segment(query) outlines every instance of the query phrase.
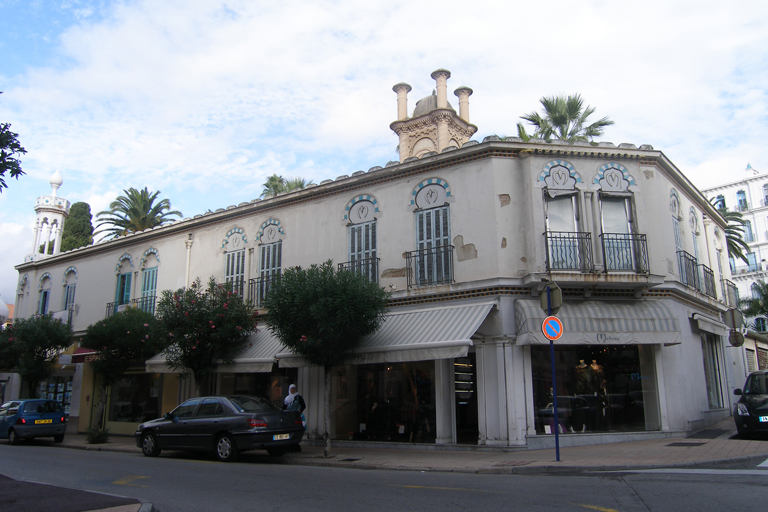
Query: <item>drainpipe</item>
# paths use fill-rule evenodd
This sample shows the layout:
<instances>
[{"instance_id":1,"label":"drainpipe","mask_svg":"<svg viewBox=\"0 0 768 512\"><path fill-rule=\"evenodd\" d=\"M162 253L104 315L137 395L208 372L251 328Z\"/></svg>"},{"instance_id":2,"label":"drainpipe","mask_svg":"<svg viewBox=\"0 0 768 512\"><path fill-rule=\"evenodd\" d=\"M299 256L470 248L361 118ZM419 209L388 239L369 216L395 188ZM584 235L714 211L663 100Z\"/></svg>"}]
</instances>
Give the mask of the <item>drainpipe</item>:
<instances>
[{"instance_id":1,"label":"drainpipe","mask_svg":"<svg viewBox=\"0 0 768 512\"><path fill-rule=\"evenodd\" d=\"M191 254L191 249L194 242L192 232L188 236L188 240L185 241L186 246L187 250L186 259L185 282L185 287L189 287L190 268Z\"/></svg>"}]
</instances>

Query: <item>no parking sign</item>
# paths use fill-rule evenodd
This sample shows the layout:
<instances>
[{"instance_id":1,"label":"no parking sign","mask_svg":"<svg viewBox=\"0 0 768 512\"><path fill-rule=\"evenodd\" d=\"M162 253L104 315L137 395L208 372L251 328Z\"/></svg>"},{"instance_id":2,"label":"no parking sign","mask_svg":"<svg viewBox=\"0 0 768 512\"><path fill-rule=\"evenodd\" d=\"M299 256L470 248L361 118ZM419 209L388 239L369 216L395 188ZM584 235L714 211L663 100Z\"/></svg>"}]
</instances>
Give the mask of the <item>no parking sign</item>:
<instances>
[{"instance_id":1,"label":"no parking sign","mask_svg":"<svg viewBox=\"0 0 768 512\"><path fill-rule=\"evenodd\" d=\"M562 336L564 329L561 321L557 317L553 316L549 316L544 319L542 326L542 332L546 338L553 341L558 340Z\"/></svg>"}]
</instances>

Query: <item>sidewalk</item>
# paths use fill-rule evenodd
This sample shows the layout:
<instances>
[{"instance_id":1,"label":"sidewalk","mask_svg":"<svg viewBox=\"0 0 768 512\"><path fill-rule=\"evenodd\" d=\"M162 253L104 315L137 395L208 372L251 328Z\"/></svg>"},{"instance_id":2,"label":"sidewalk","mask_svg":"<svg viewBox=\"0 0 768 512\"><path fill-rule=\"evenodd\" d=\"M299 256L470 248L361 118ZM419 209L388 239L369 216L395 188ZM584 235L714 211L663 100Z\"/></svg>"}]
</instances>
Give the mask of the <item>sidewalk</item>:
<instances>
[{"instance_id":1,"label":"sidewalk","mask_svg":"<svg viewBox=\"0 0 768 512\"><path fill-rule=\"evenodd\" d=\"M269 457L264 451L250 452L272 463L349 468L510 474L516 473L571 472L638 469L687 466L762 457L768 459L768 441L747 441L729 438L735 435L734 421L730 418L693 435L608 444L560 448L561 461L557 463L554 449L536 450L441 450L390 448L370 448L345 445L332 447L330 459L323 459L323 448L302 443L302 452L286 455L278 459ZM90 450L114 451L141 454L132 437L111 436L108 443L97 445L87 445L85 435L68 435L61 446Z\"/></svg>"}]
</instances>

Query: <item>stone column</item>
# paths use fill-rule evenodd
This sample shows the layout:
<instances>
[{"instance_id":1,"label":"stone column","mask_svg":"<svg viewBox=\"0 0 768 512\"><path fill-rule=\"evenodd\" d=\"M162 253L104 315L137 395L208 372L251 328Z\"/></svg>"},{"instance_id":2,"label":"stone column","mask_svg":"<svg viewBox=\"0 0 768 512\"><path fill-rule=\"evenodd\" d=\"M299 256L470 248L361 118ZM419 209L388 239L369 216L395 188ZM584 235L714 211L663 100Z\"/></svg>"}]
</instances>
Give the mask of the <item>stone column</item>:
<instances>
[{"instance_id":1,"label":"stone column","mask_svg":"<svg viewBox=\"0 0 768 512\"><path fill-rule=\"evenodd\" d=\"M439 153L449 145L450 137L448 127L449 119L443 116L439 116L436 120L437 124L437 152Z\"/></svg>"},{"instance_id":2,"label":"stone column","mask_svg":"<svg viewBox=\"0 0 768 512\"><path fill-rule=\"evenodd\" d=\"M411 86L405 83L399 83L393 86L393 91L397 93L397 107L398 111L397 120L400 121L407 119L407 93L412 90Z\"/></svg>"},{"instance_id":3,"label":"stone column","mask_svg":"<svg viewBox=\"0 0 768 512\"><path fill-rule=\"evenodd\" d=\"M447 80L451 75L449 71L444 69L438 69L431 74L431 76L436 82L437 104L437 108L442 109L448 108L447 95Z\"/></svg>"},{"instance_id":4,"label":"stone column","mask_svg":"<svg viewBox=\"0 0 768 512\"><path fill-rule=\"evenodd\" d=\"M33 255L38 253L39 251L40 228L40 222L39 217L36 221L34 229L33 245L31 253Z\"/></svg>"},{"instance_id":5,"label":"stone column","mask_svg":"<svg viewBox=\"0 0 768 512\"><path fill-rule=\"evenodd\" d=\"M61 241L61 229L58 224L57 224L53 231L53 256L59 253Z\"/></svg>"},{"instance_id":6,"label":"stone column","mask_svg":"<svg viewBox=\"0 0 768 512\"><path fill-rule=\"evenodd\" d=\"M473 93L472 89L468 87L460 87L455 90L454 93L459 99L459 117L463 120L468 123L470 122L469 115L469 111L468 100L469 96Z\"/></svg>"},{"instance_id":7,"label":"stone column","mask_svg":"<svg viewBox=\"0 0 768 512\"><path fill-rule=\"evenodd\" d=\"M47 255L49 240L50 240L51 228L50 224L46 224L44 228L43 229L43 241L44 239L43 255ZM38 251L36 252L39 252L39 248Z\"/></svg>"}]
</instances>

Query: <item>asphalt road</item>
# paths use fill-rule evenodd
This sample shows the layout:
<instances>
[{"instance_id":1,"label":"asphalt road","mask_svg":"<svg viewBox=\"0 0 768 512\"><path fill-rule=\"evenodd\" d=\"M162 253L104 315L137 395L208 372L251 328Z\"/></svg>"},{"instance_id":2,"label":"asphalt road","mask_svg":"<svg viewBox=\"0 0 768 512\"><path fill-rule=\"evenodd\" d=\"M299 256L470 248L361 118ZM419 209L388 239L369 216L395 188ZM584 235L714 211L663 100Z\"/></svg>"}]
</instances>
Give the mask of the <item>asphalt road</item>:
<instances>
[{"instance_id":1,"label":"asphalt road","mask_svg":"<svg viewBox=\"0 0 768 512\"><path fill-rule=\"evenodd\" d=\"M238 462L230 464L216 462L210 456L168 453L154 460L138 454L63 449L40 442L14 447L0 442L0 474L12 478L133 498L152 503L159 512L183 512L225 510L325 511L392 510L402 511L507 510L534 511L659 511L756 510L768 501L768 469L755 468L694 470L671 473L661 471L581 475L490 475L426 472L362 470L283 465L261 454L243 454Z\"/></svg>"}]
</instances>

